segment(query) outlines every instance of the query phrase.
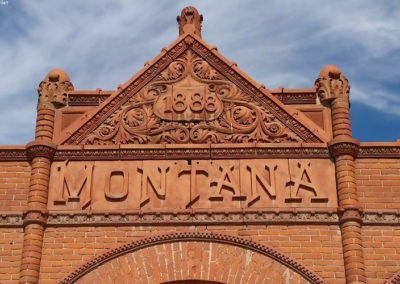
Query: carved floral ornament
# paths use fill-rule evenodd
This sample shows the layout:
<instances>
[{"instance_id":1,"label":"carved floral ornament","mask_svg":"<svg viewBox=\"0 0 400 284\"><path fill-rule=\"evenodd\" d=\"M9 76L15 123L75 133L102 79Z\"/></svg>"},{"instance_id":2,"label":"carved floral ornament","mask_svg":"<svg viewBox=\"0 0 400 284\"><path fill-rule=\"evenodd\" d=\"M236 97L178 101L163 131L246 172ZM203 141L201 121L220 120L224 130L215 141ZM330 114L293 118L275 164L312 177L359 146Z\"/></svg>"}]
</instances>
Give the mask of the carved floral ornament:
<instances>
[{"instance_id":1,"label":"carved floral ornament","mask_svg":"<svg viewBox=\"0 0 400 284\"><path fill-rule=\"evenodd\" d=\"M186 143L224 143L267 142L273 143L286 142L300 142L301 138L291 132L265 108L257 103L251 101L239 88L229 81L199 56L189 50L180 57L174 61L149 84L143 88L124 105L115 112L82 142L87 144L105 145L109 144Z\"/></svg>"},{"instance_id":2,"label":"carved floral ornament","mask_svg":"<svg viewBox=\"0 0 400 284\"><path fill-rule=\"evenodd\" d=\"M318 96L319 96L322 103L328 103L335 99L340 98L346 99L349 102L349 98L350 86L347 79L337 67L332 65L328 65L322 69L317 80L316 79L315 85L317 89Z\"/></svg>"},{"instance_id":3,"label":"carved floral ornament","mask_svg":"<svg viewBox=\"0 0 400 284\"><path fill-rule=\"evenodd\" d=\"M39 85L38 90L39 95L38 102L39 106L47 103L51 103L57 107L62 107L67 105L67 96L68 91L73 91L74 89L73 85L70 81L69 77L63 70L59 69L54 69L48 73L48 74Z\"/></svg>"}]
</instances>

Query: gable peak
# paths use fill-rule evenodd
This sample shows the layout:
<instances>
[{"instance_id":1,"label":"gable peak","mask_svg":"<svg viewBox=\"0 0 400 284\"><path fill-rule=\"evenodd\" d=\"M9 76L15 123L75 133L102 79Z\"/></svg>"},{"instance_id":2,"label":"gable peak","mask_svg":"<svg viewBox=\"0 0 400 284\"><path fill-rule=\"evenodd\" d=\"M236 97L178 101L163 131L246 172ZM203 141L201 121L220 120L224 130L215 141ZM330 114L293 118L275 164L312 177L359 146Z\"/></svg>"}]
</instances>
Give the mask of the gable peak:
<instances>
[{"instance_id":1,"label":"gable peak","mask_svg":"<svg viewBox=\"0 0 400 284\"><path fill-rule=\"evenodd\" d=\"M196 8L192 7L193 6L188 6L183 9L180 16L177 16L177 20L179 27L179 37L183 34L190 34L188 33L194 34L200 37L201 39L201 26L203 19L203 15L199 14L199 13Z\"/></svg>"}]
</instances>

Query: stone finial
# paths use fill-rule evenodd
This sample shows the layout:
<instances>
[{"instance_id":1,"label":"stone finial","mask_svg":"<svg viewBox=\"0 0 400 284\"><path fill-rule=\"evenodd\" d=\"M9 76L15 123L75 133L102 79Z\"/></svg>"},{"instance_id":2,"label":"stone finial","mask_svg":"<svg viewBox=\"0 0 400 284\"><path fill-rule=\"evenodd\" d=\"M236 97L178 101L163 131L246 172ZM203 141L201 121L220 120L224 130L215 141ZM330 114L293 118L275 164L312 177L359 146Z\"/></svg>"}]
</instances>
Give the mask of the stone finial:
<instances>
[{"instance_id":1,"label":"stone finial","mask_svg":"<svg viewBox=\"0 0 400 284\"><path fill-rule=\"evenodd\" d=\"M339 98L343 98L348 100L349 96L350 86L346 77L342 73L339 68L333 65L328 65L322 69L315 83L317 90L318 95L322 103L330 103L334 99Z\"/></svg>"},{"instance_id":2,"label":"stone finial","mask_svg":"<svg viewBox=\"0 0 400 284\"><path fill-rule=\"evenodd\" d=\"M203 19L203 15L199 14L196 8L189 6L190 7L185 7L182 11L180 16L177 16L177 20L179 25L179 36L190 33L195 34L200 37L201 37L201 26Z\"/></svg>"},{"instance_id":3,"label":"stone finial","mask_svg":"<svg viewBox=\"0 0 400 284\"><path fill-rule=\"evenodd\" d=\"M59 69L54 69L50 71L39 85L38 90L39 95L38 106L43 104L52 103L56 107L62 107L67 105L67 92L74 90L73 84L70 82L70 78L63 70Z\"/></svg>"}]
</instances>

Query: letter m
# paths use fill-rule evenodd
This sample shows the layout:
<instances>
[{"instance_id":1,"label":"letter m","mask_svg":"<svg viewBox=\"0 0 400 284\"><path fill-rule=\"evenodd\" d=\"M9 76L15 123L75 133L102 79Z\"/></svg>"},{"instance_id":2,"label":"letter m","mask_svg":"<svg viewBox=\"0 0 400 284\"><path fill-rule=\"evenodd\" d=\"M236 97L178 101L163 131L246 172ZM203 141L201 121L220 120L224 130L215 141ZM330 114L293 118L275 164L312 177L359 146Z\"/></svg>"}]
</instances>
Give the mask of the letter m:
<instances>
[{"instance_id":1,"label":"letter m","mask_svg":"<svg viewBox=\"0 0 400 284\"><path fill-rule=\"evenodd\" d=\"M79 202L79 206L83 209L87 207L90 203L91 199L92 175L93 175L93 164L73 163L69 164L69 162L67 159L62 166L57 167L58 178L57 195L54 202L56 204L66 204L66 202Z\"/></svg>"}]
</instances>

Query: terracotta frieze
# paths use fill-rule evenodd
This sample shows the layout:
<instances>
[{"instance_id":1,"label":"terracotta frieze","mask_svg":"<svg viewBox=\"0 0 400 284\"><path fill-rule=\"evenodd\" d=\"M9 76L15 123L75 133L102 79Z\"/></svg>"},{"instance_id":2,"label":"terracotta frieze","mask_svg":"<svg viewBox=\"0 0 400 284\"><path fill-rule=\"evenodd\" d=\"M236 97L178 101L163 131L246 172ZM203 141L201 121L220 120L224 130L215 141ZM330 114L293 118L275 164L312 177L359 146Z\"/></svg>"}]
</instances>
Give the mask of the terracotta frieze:
<instances>
[{"instance_id":1,"label":"terracotta frieze","mask_svg":"<svg viewBox=\"0 0 400 284\"><path fill-rule=\"evenodd\" d=\"M381 142L365 143L361 143L358 155L357 157L360 158L400 158L400 143L399 139L398 142Z\"/></svg>"},{"instance_id":2,"label":"terracotta frieze","mask_svg":"<svg viewBox=\"0 0 400 284\"><path fill-rule=\"evenodd\" d=\"M94 94L90 95L86 94L75 94L71 95L71 93L68 97L68 106L97 106L99 105L107 99L110 95L111 94Z\"/></svg>"},{"instance_id":3,"label":"terracotta frieze","mask_svg":"<svg viewBox=\"0 0 400 284\"><path fill-rule=\"evenodd\" d=\"M200 145L192 145L188 147L184 145L140 145L140 147L136 147L132 145L122 145L117 147L109 148L103 146L90 148L81 146L75 147L71 145L58 146L54 156L54 161L67 160L104 160L127 159L170 159L170 157L183 159L202 158L206 159L211 158L215 159L219 157L226 159L238 157L243 153L250 156L255 155L255 158L265 159L266 158L287 158L291 157L304 158L329 158L330 154L326 145L312 146L312 143L291 145L271 144L254 143L254 149L243 149L243 144L233 146L225 145L219 148L215 147L212 151L213 155L211 157L211 148L210 144ZM357 158L400 158L400 146L395 143L386 142L384 143L361 143L358 151ZM0 146L0 161L28 161L27 152L25 146Z\"/></svg>"},{"instance_id":4,"label":"terracotta frieze","mask_svg":"<svg viewBox=\"0 0 400 284\"><path fill-rule=\"evenodd\" d=\"M28 160L27 153L25 146L0 146L0 161L26 161Z\"/></svg>"},{"instance_id":5,"label":"terracotta frieze","mask_svg":"<svg viewBox=\"0 0 400 284\"><path fill-rule=\"evenodd\" d=\"M277 144L271 143L244 143L240 144L222 144L218 145L214 144L157 144L137 145L133 144L123 145L106 145L102 146L96 145L64 145L58 146L54 158L55 161L59 161L68 160L73 161L94 160L143 160L147 159L151 160L168 159L226 159L249 158L263 159L278 158L309 158L313 159L330 158L330 154L326 144L320 143L315 144L311 143L304 144L300 143L281 143Z\"/></svg>"},{"instance_id":6,"label":"terracotta frieze","mask_svg":"<svg viewBox=\"0 0 400 284\"><path fill-rule=\"evenodd\" d=\"M283 88L280 88L276 90L270 90L270 93L281 101L286 105L297 104L315 104L317 100L317 94L316 89L294 90L287 90Z\"/></svg>"},{"instance_id":7,"label":"terracotta frieze","mask_svg":"<svg viewBox=\"0 0 400 284\"><path fill-rule=\"evenodd\" d=\"M258 210L247 209L225 210L219 210L189 209L169 211L129 210L122 210L105 212L101 211L94 211L88 212L83 210L65 211L50 211L47 215L46 226L102 225L113 225L118 224L122 226L127 225L164 225L169 224L184 225L193 224L197 225L228 224L331 224L339 225L339 216L334 208L309 209L283 208L278 208L272 209L262 208ZM392 211L378 211L368 210L363 213L362 224L373 226L387 226L400 225L400 211L396 210ZM0 215L0 227L23 227L23 213L2 212Z\"/></svg>"},{"instance_id":8,"label":"terracotta frieze","mask_svg":"<svg viewBox=\"0 0 400 284\"><path fill-rule=\"evenodd\" d=\"M23 215L21 211L21 213L13 212L1 212L0 215L0 227L22 227L23 225Z\"/></svg>"},{"instance_id":9,"label":"terracotta frieze","mask_svg":"<svg viewBox=\"0 0 400 284\"><path fill-rule=\"evenodd\" d=\"M48 210L125 210L129 209L146 210L181 210L185 209L250 208L281 207L314 207L318 208L333 207L337 206L334 175L334 165L330 160L314 159L276 159L272 160L250 159L240 159L236 160L160 160L110 161L106 162L94 161L76 162L72 161L54 162L51 171Z\"/></svg>"}]
</instances>

